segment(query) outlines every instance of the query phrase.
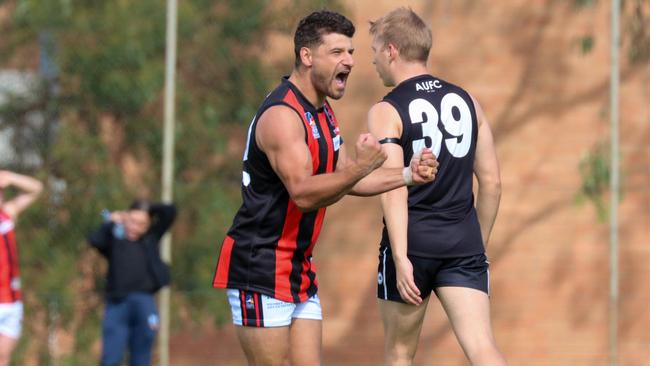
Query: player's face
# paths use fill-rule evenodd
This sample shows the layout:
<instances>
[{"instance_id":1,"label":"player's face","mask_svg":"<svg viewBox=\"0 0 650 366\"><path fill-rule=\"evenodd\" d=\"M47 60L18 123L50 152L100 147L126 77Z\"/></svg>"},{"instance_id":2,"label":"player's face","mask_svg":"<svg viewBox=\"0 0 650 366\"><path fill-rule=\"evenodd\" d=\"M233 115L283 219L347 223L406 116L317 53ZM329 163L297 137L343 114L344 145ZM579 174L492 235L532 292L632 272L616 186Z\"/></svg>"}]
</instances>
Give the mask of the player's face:
<instances>
[{"instance_id":1,"label":"player's face","mask_svg":"<svg viewBox=\"0 0 650 366\"><path fill-rule=\"evenodd\" d=\"M142 235L146 233L149 228L150 224L150 218L148 212L144 210L133 209L128 211L128 215L125 224L125 231L127 239L134 241L138 240Z\"/></svg>"},{"instance_id":2,"label":"player's face","mask_svg":"<svg viewBox=\"0 0 650 366\"><path fill-rule=\"evenodd\" d=\"M371 47L373 52L373 63L375 66L376 70L384 85L385 86L391 87L395 85L394 81L391 76L389 70L389 52L387 47L383 41L377 37L374 37Z\"/></svg>"},{"instance_id":3,"label":"player's face","mask_svg":"<svg viewBox=\"0 0 650 366\"><path fill-rule=\"evenodd\" d=\"M351 38L341 34L335 33L322 35L323 42L312 51L312 82L317 91L333 99L339 99L343 96L349 74L354 64L353 54L354 50Z\"/></svg>"}]
</instances>

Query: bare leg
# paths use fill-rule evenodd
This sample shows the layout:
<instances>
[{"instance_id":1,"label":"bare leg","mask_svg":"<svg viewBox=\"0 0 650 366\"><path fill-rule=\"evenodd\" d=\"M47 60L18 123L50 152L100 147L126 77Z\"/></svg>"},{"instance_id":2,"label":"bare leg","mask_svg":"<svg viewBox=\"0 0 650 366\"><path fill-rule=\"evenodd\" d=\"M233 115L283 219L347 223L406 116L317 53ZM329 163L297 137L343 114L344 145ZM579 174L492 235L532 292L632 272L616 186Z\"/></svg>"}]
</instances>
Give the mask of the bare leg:
<instances>
[{"instance_id":1,"label":"bare leg","mask_svg":"<svg viewBox=\"0 0 650 366\"><path fill-rule=\"evenodd\" d=\"M263 328L236 326L236 331L241 345L250 366L284 366L288 365L289 359L289 343L290 339L289 326L281 327Z\"/></svg>"},{"instance_id":2,"label":"bare leg","mask_svg":"<svg viewBox=\"0 0 650 366\"><path fill-rule=\"evenodd\" d=\"M466 356L474 366L502 366L507 364L498 348L493 335L490 316L490 307L489 298L486 293L475 289L460 287L441 287L436 289L437 294L446 312L456 336Z\"/></svg>"},{"instance_id":3,"label":"bare leg","mask_svg":"<svg viewBox=\"0 0 650 366\"><path fill-rule=\"evenodd\" d=\"M384 365L397 366L411 365L415 355L429 298L428 296L419 306L384 300L379 300L379 308L384 327L385 339L385 350Z\"/></svg>"},{"instance_id":4,"label":"bare leg","mask_svg":"<svg viewBox=\"0 0 650 366\"><path fill-rule=\"evenodd\" d=\"M291 365L295 366L306 365L310 365L317 366L321 364L322 330L322 320L300 319L293 319L290 329L290 336L291 340L290 351L290 355Z\"/></svg>"},{"instance_id":5,"label":"bare leg","mask_svg":"<svg viewBox=\"0 0 650 366\"><path fill-rule=\"evenodd\" d=\"M7 366L10 364L11 358L12 353L17 343L17 339L3 335L0 335L0 366Z\"/></svg>"}]
</instances>

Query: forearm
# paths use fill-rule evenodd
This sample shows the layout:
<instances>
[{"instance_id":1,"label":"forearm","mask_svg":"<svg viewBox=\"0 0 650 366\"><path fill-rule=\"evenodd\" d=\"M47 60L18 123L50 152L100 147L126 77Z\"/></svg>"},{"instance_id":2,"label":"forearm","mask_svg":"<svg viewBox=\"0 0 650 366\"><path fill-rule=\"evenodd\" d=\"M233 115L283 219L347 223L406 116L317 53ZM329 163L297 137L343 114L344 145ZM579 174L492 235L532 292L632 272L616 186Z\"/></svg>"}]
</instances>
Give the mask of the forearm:
<instances>
[{"instance_id":1,"label":"forearm","mask_svg":"<svg viewBox=\"0 0 650 366\"><path fill-rule=\"evenodd\" d=\"M109 243L111 239L111 231L113 224L112 222L105 222L95 231L89 236L87 242L92 246L100 250L103 250L108 247Z\"/></svg>"},{"instance_id":2,"label":"forearm","mask_svg":"<svg viewBox=\"0 0 650 366\"><path fill-rule=\"evenodd\" d=\"M393 190L393 189L405 186L405 182L403 174L403 168L379 168L356 183L350 193L351 195L362 196L370 196L375 195Z\"/></svg>"},{"instance_id":3,"label":"forearm","mask_svg":"<svg viewBox=\"0 0 650 366\"><path fill-rule=\"evenodd\" d=\"M355 184L369 173L354 163L348 165L331 173L315 175L305 178L298 188L293 190L292 198L296 204L301 210L306 212L315 210L319 208L328 206L338 201L352 190Z\"/></svg>"},{"instance_id":4,"label":"forearm","mask_svg":"<svg viewBox=\"0 0 650 366\"><path fill-rule=\"evenodd\" d=\"M499 206L501 193L501 186L497 183L490 184L479 185L477 196L476 208L481 231L482 238L485 246L487 248L488 243L491 233L497 214Z\"/></svg>"},{"instance_id":5,"label":"forearm","mask_svg":"<svg viewBox=\"0 0 650 366\"><path fill-rule=\"evenodd\" d=\"M11 185L19 189L25 193L23 194L39 195L43 188L43 184L38 180L34 178L27 176L11 172L8 172L8 180Z\"/></svg>"},{"instance_id":6,"label":"forearm","mask_svg":"<svg viewBox=\"0 0 650 366\"><path fill-rule=\"evenodd\" d=\"M161 236L170 228L174 221L176 216L177 211L175 205L171 204L161 203L152 204L149 210L150 215L154 218L155 222L152 226L151 231L160 236Z\"/></svg>"},{"instance_id":7,"label":"forearm","mask_svg":"<svg viewBox=\"0 0 650 366\"><path fill-rule=\"evenodd\" d=\"M381 195L381 203L385 221L391 245L391 249L393 258L396 263L407 258L407 241L408 219L408 190L405 187L392 190Z\"/></svg>"}]
</instances>

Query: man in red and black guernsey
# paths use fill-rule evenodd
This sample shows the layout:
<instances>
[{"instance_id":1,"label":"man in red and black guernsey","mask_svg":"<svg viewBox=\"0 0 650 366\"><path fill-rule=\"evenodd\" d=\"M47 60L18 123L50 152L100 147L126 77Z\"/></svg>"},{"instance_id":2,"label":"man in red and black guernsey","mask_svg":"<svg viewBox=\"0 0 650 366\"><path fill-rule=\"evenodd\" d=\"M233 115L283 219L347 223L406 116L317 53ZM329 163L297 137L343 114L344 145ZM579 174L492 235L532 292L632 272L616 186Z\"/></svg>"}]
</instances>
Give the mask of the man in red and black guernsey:
<instances>
[{"instance_id":1,"label":"man in red and black guernsey","mask_svg":"<svg viewBox=\"0 0 650 366\"><path fill-rule=\"evenodd\" d=\"M319 10L300 20L294 37L295 65L290 76L283 79L278 87L267 96L250 125L243 161L242 194L243 202L223 243L212 286L226 289L240 343L250 365L319 365L321 356L322 315L312 254L322 226L326 207L348 194L361 195L374 195L409 184L431 183L435 175L437 162L429 150L425 150L419 159L412 160L408 167L378 169L387 158L380 143L370 134L360 134L354 147L356 154L354 158L347 158L336 117L326 98L338 99L343 96L347 79L354 65L352 39L355 29L352 23L341 14Z\"/></svg>"},{"instance_id":2,"label":"man in red and black guernsey","mask_svg":"<svg viewBox=\"0 0 650 366\"><path fill-rule=\"evenodd\" d=\"M15 222L22 211L35 201L42 190L42 183L34 178L4 170L0 170L0 366L9 365L12 353L20 336L22 328L23 308L21 298L18 255L15 237ZM4 200L4 189L11 186L21 191L10 200Z\"/></svg>"}]
</instances>

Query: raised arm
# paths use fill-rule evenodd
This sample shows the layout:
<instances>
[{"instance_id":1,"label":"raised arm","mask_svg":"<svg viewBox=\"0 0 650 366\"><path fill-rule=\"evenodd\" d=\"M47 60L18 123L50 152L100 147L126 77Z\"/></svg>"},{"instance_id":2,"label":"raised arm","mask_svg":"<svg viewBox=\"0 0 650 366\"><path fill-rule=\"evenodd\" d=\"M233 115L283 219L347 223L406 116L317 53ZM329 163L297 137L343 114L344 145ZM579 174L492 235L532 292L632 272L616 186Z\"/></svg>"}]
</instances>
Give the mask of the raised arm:
<instances>
[{"instance_id":1,"label":"raised arm","mask_svg":"<svg viewBox=\"0 0 650 366\"><path fill-rule=\"evenodd\" d=\"M408 191L403 182L400 187L380 194L382 208L391 246L392 256L396 267L397 287L402 298L409 303L417 305L421 303L420 291L415 284L413 276L413 268L407 256L408 199ZM380 139L387 137L401 137L401 122L396 110L388 103L380 102L372 107L369 113L368 123L369 131ZM402 171L404 155L401 145L391 143L383 145L388 157L382 167L385 171L397 170Z\"/></svg>"},{"instance_id":2,"label":"raised arm","mask_svg":"<svg viewBox=\"0 0 650 366\"><path fill-rule=\"evenodd\" d=\"M428 183L434 180L437 173L438 162L430 150L424 149L420 157L414 157L407 168L401 164L384 165L359 181L350 192L351 195L364 196L371 196L409 185L416 185ZM370 133L380 140L386 137L393 138L401 136L402 127L398 113L389 103L381 102L370 108L368 119ZM384 149L393 148L394 143L384 144ZM339 164L346 165L346 160L339 160ZM374 124L371 129L370 123Z\"/></svg>"},{"instance_id":3,"label":"raised arm","mask_svg":"<svg viewBox=\"0 0 650 366\"><path fill-rule=\"evenodd\" d=\"M174 222L177 212L175 205L171 204L159 203L150 205L149 214L151 215L153 222L149 231L158 238L161 238Z\"/></svg>"},{"instance_id":4,"label":"raised arm","mask_svg":"<svg viewBox=\"0 0 650 366\"><path fill-rule=\"evenodd\" d=\"M350 191L357 182L382 164L385 159L385 154L376 140L369 134L362 134L355 145L357 153L356 159L350 161L346 166L327 174L312 175L312 164L310 151L305 141L305 131L298 115L291 108L284 106L274 106L265 111L258 120L255 136L257 143L267 156L272 167L283 183L292 199L301 211L310 211L327 206L337 201ZM343 155L345 151L340 151L339 156Z\"/></svg>"},{"instance_id":5,"label":"raised arm","mask_svg":"<svg viewBox=\"0 0 650 366\"><path fill-rule=\"evenodd\" d=\"M499 206L501 194L501 183L499 166L491 130L485 114L477 101L472 96L477 114L478 122L478 137L474 167L474 172L478 181L478 189L476 207L477 212L484 244L486 248L489 240L493 225L495 221Z\"/></svg>"},{"instance_id":6,"label":"raised arm","mask_svg":"<svg viewBox=\"0 0 650 366\"><path fill-rule=\"evenodd\" d=\"M17 187L20 191L16 197L2 204L3 210L14 219L18 217L22 211L23 211L36 200L42 191L43 185L40 181L34 178L5 170L0 170L0 190L10 186Z\"/></svg>"},{"instance_id":7,"label":"raised arm","mask_svg":"<svg viewBox=\"0 0 650 366\"><path fill-rule=\"evenodd\" d=\"M114 223L112 220L107 222L103 222L101 226L88 236L87 241L90 245L96 248L102 255L107 256L110 246L112 238L112 230Z\"/></svg>"}]
</instances>

